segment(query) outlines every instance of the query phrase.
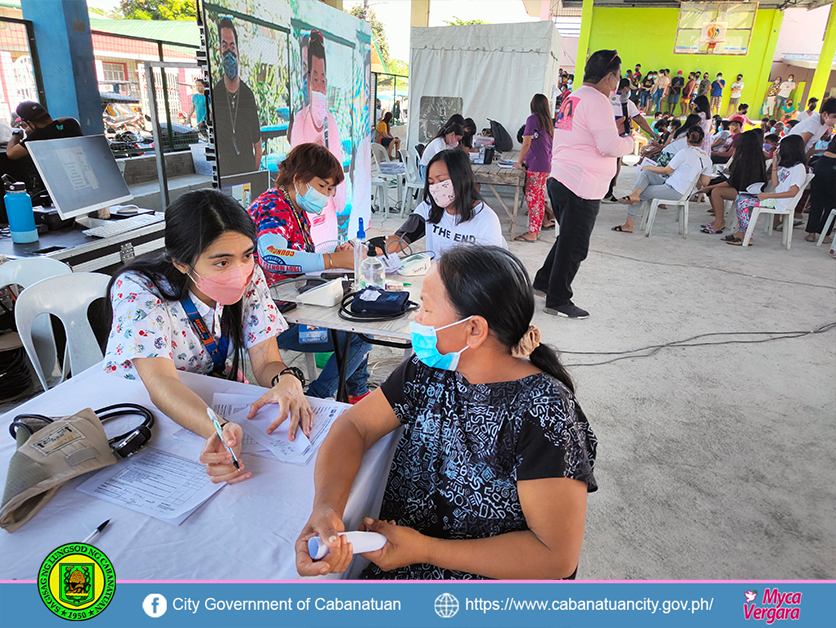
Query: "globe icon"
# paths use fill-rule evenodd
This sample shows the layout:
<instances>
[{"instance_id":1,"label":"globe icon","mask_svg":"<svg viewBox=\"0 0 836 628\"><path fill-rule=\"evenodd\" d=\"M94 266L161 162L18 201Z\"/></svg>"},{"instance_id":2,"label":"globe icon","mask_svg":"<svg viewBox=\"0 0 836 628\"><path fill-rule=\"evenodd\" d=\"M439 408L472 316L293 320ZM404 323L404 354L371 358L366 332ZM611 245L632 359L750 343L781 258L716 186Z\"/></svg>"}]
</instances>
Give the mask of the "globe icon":
<instances>
[{"instance_id":1,"label":"globe icon","mask_svg":"<svg viewBox=\"0 0 836 628\"><path fill-rule=\"evenodd\" d=\"M459 609L459 603L456 597L449 593L443 593L437 597L434 603L435 612L442 618L451 618L456 615Z\"/></svg>"}]
</instances>

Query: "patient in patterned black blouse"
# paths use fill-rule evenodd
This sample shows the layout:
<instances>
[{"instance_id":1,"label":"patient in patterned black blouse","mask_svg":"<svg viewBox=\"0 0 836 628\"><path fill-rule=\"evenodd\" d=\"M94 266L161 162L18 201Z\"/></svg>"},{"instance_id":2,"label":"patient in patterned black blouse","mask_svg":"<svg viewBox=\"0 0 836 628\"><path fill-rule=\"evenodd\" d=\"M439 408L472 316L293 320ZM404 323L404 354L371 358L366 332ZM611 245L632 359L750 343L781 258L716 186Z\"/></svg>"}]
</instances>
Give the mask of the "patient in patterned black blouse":
<instances>
[{"instance_id":1,"label":"patient in patterned black blouse","mask_svg":"<svg viewBox=\"0 0 836 628\"><path fill-rule=\"evenodd\" d=\"M379 519L366 518L361 528L381 533L389 539L383 549L362 555L372 563L362 573L363 578L442 579L484 578L507 579L574 579L582 545L588 493L598 489L593 474L597 441L573 393L573 383L552 349L540 343L540 331L530 325L535 306L530 280L520 260L499 247L463 246L447 251L426 276L412 334L415 354L399 366L379 389L344 413L332 428L319 453L315 474L316 491L312 513L297 542L297 570L303 577L345 571L352 558L351 545L336 533L344 529L342 515L364 452L384 435L404 426L389 475ZM307 554L307 540L317 534L327 541L331 554L314 563Z\"/></svg>"}]
</instances>

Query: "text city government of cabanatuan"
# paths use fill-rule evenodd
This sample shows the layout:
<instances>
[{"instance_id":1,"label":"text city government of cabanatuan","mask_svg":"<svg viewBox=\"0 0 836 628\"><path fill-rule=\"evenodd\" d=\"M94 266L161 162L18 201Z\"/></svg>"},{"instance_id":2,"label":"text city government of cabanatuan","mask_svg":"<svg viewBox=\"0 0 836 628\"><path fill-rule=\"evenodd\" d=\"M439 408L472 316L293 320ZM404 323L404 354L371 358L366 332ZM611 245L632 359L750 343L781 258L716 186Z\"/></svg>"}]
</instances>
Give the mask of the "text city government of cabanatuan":
<instances>
[{"instance_id":1,"label":"text city government of cabanatuan","mask_svg":"<svg viewBox=\"0 0 836 628\"><path fill-rule=\"evenodd\" d=\"M262 600L220 600L209 596L204 601L188 598L179 597L174 599L172 608L176 611L189 611L196 614L202 608L207 611L277 611L306 610L341 611L401 611L401 604L400 600L384 600L372 598L368 599L356 600L333 598L300 598L294 603L293 598Z\"/></svg>"}]
</instances>

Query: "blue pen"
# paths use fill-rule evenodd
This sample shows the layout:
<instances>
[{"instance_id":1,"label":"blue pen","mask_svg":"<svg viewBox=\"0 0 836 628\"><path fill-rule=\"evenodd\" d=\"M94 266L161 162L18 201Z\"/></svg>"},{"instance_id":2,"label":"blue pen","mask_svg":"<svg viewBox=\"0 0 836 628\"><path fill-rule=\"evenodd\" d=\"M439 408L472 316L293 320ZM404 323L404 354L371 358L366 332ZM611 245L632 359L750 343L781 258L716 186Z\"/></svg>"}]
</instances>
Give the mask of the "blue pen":
<instances>
[{"instance_id":1,"label":"blue pen","mask_svg":"<svg viewBox=\"0 0 836 628\"><path fill-rule=\"evenodd\" d=\"M240 470L239 462L232 449L226 445L224 441L222 428L216 415L211 408L207 407L207 413L213 424L222 444L232 456L233 463L236 469Z\"/></svg>"}]
</instances>

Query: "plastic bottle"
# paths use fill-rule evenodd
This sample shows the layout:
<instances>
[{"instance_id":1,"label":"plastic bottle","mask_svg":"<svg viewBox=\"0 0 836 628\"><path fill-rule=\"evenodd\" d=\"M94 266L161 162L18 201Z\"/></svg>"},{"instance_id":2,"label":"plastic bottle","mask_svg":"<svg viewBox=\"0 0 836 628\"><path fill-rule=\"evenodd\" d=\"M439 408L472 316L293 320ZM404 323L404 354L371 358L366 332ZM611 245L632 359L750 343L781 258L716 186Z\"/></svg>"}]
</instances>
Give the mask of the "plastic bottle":
<instances>
[{"instance_id":1,"label":"plastic bottle","mask_svg":"<svg viewBox=\"0 0 836 628\"><path fill-rule=\"evenodd\" d=\"M363 286L361 278L361 266L367 255L367 247L365 243L366 236L363 223L363 218L358 218L358 227L357 236L354 242L354 287L355 291L359 291Z\"/></svg>"},{"instance_id":2,"label":"plastic bottle","mask_svg":"<svg viewBox=\"0 0 836 628\"><path fill-rule=\"evenodd\" d=\"M381 260L376 257L366 257L361 264L360 271L360 282L365 287L375 286L383 289L385 285L385 266Z\"/></svg>"},{"instance_id":3,"label":"plastic bottle","mask_svg":"<svg viewBox=\"0 0 836 628\"><path fill-rule=\"evenodd\" d=\"M20 182L5 185L7 191L4 198L12 241L20 244L37 242L39 238L34 216L31 198L26 191L25 183Z\"/></svg>"}]
</instances>

